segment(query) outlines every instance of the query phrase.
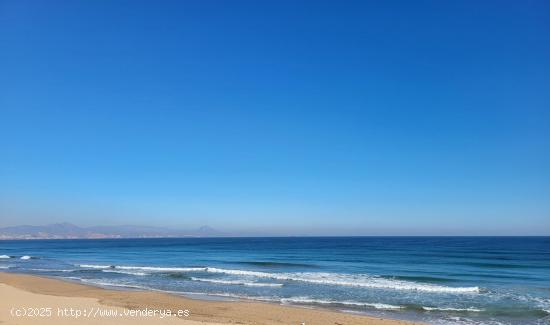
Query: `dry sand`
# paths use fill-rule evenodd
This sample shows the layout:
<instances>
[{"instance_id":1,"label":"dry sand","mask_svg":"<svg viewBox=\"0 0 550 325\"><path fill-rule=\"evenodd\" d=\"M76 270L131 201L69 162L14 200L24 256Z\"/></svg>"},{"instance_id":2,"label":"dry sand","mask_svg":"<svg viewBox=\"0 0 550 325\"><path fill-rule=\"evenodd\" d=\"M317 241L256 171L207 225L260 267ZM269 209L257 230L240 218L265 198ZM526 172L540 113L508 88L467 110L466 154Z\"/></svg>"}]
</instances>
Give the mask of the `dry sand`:
<instances>
[{"instance_id":1,"label":"dry sand","mask_svg":"<svg viewBox=\"0 0 550 325\"><path fill-rule=\"evenodd\" d=\"M341 313L332 311L287 306L249 301L227 302L195 300L165 293L145 291L127 291L109 290L50 278L0 272L0 324L44 324L49 325L80 324L119 324L123 325L160 324L190 325L209 324L299 324L314 325L320 324L341 325L410 325L414 323ZM169 310L173 313L180 311L182 317L165 317L145 315L146 309L151 313L155 310ZM43 316L16 316L25 312L38 312ZM100 313L117 313L117 316L100 316ZM51 317L47 309L38 310L35 308L51 308ZM190 316L183 315L187 309ZM77 319L75 313L82 313ZM137 315L129 315L133 311Z\"/></svg>"}]
</instances>

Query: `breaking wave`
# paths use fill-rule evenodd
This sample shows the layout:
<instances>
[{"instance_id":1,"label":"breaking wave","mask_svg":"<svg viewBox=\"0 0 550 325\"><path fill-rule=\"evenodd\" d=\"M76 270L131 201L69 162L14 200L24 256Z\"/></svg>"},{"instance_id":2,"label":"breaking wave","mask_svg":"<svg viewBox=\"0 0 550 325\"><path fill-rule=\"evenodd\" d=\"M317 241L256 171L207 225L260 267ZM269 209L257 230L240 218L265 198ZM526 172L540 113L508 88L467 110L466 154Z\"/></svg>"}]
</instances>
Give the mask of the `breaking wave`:
<instances>
[{"instance_id":1,"label":"breaking wave","mask_svg":"<svg viewBox=\"0 0 550 325\"><path fill-rule=\"evenodd\" d=\"M377 289L417 291L435 293L452 293L456 294L479 293L480 287L454 287L409 281L394 279L390 279L362 274L345 274L317 272L272 273L246 270L228 269L209 267L161 267L139 266L94 265L90 264L80 264L80 268L86 268L108 270L130 270L149 273L162 272L203 272L248 277L272 279L282 281L293 281L324 285L359 287Z\"/></svg>"},{"instance_id":2,"label":"breaking wave","mask_svg":"<svg viewBox=\"0 0 550 325\"><path fill-rule=\"evenodd\" d=\"M141 276L145 276L148 274L144 272L126 271L127 270L108 269L103 269L102 272L111 273L115 273L131 275Z\"/></svg>"},{"instance_id":3,"label":"breaking wave","mask_svg":"<svg viewBox=\"0 0 550 325\"><path fill-rule=\"evenodd\" d=\"M367 307L371 307L376 309L387 310L397 310L406 308L407 307L394 305L379 303L369 303L353 301L345 301L329 300L315 299L307 297L293 297L291 298L285 298L281 299L281 303L302 304L309 304L332 305L343 305L350 306Z\"/></svg>"},{"instance_id":4,"label":"breaking wave","mask_svg":"<svg viewBox=\"0 0 550 325\"><path fill-rule=\"evenodd\" d=\"M422 306L422 309L426 311L450 311L463 312L461 311L468 312L480 312L484 311L483 309L473 308L475 307L463 308L441 307L430 307Z\"/></svg>"},{"instance_id":5,"label":"breaking wave","mask_svg":"<svg viewBox=\"0 0 550 325\"><path fill-rule=\"evenodd\" d=\"M250 282L241 281L235 280L225 280L207 279L192 277L191 276L191 280L195 281L213 283L219 284L238 285L250 286L261 287L282 287L283 285L284 284L274 283Z\"/></svg>"}]
</instances>

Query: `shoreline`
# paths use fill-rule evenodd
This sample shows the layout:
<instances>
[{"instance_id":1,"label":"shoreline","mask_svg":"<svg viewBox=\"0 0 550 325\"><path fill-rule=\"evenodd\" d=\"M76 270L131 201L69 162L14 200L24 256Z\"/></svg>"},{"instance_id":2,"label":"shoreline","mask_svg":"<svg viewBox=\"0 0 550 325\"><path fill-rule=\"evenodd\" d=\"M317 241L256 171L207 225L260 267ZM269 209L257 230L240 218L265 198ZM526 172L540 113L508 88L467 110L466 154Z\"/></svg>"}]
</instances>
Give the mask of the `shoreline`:
<instances>
[{"instance_id":1,"label":"shoreline","mask_svg":"<svg viewBox=\"0 0 550 325\"><path fill-rule=\"evenodd\" d=\"M134 324L235 324L298 324L367 325L410 325L419 323L352 314L324 309L282 305L273 303L244 300L234 301L200 300L163 292L134 290L112 290L55 278L15 273L0 272L0 295L8 298L3 302L0 320L8 323L16 317L4 312L15 307L44 307L36 303L46 300L51 308L67 308L66 303L92 308L100 306L117 308L121 314L125 310L169 310L175 314L179 311L188 310L188 316L181 314L170 318L126 316L115 320L117 324L126 320ZM50 322L57 324L61 321L68 320L69 324L76 319L67 318L63 319L55 315L47 318L17 317L17 324L42 324ZM111 324L112 318L80 318L78 322L90 320L90 324ZM21 302L11 301L12 296L21 296Z\"/></svg>"}]
</instances>

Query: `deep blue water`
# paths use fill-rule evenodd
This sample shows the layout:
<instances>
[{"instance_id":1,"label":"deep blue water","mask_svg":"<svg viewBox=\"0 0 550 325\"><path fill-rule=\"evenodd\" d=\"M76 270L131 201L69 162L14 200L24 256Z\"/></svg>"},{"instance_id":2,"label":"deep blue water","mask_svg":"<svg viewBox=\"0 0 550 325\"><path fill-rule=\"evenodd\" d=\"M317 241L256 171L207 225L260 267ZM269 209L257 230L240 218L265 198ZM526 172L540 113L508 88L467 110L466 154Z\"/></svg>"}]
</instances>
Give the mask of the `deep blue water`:
<instances>
[{"instance_id":1,"label":"deep blue water","mask_svg":"<svg viewBox=\"0 0 550 325\"><path fill-rule=\"evenodd\" d=\"M64 240L0 241L0 271L33 273L65 278L101 286L128 288L143 288L168 291L194 297L208 296L223 299L249 298L279 303L311 306L378 315L384 317L420 320L436 324L550 324L550 237L334 237L330 238L191 238L167 239Z\"/></svg>"}]
</instances>

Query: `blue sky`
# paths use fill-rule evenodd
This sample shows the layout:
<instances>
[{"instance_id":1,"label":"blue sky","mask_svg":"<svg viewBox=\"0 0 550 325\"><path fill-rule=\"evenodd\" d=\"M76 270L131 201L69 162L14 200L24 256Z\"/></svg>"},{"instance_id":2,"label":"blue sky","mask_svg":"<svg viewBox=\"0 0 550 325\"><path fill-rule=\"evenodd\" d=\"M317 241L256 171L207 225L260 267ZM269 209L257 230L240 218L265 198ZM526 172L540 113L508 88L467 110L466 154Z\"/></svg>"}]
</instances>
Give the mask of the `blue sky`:
<instances>
[{"instance_id":1,"label":"blue sky","mask_svg":"<svg viewBox=\"0 0 550 325\"><path fill-rule=\"evenodd\" d=\"M546 1L387 1L381 2L269 1L148 1L0 1L0 226L68 221L79 225L134 224L191 227L205 224L224 230L287 234L550 234L550 7Z\"/></svg>"}]
</instances>

